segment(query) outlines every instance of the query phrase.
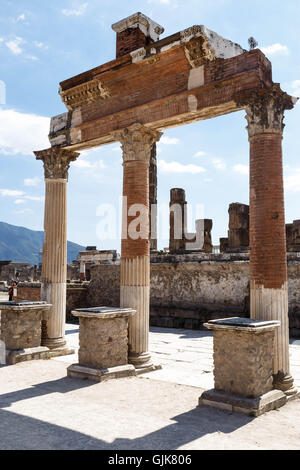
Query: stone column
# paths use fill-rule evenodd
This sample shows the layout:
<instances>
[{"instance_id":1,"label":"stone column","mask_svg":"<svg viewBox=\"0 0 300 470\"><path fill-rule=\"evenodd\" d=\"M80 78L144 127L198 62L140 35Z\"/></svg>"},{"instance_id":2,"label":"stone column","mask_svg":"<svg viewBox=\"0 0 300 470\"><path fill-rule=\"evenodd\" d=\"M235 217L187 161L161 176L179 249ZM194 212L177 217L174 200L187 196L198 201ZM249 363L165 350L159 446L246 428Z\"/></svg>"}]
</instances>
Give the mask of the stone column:
<instances>
[{"instance_id":1,"label":"stone column","mask_svg":"<svg viewBox=\"0 0 300 470\"><path fill-rule=\"evenodd\" d=\"M68 170L71 161L74 161L80 154L60 148L51 148L46 150L34 152L38 160L42 160L44 164L45 182L44 238L42 268L42 278L41 299L53 305L49 313L46 314L43 319L42 338L42 345L49 347L50 349L61 348L65 346L66 285L67 269L67 190Z\"/></svg>"},{"instance_id":2,"label":"stone column","mask_svg":"<svg viewBox=\"0 0 300 470\"><path fill-rule=\"evenodd\" d=\"M149 208L150 216L149 214L150 226L150 251L157 251L157 168L156 147L156 143L154 143L151 150L150 162L149 175Z\"/></svg>"},{"instance_id":3,"label":"stone column","mask_svg":"<svg viewBox=\"0 0 300 470\"><path fill-rule=\"evenodd\" d=\"M292 98L280 90L278 84L269 89L264 89L248 97L245 108L247 113L248 129L250 145L250 310L252 318L267 320L279 320L281 325L276 334L275 341L275 349L273 363L274 387L282 390L288 395L296 393L290 373L289 354L288 293L284 201L282 159L282 137L284 125L283 120L285 109L291 109L294 105Z\"/></svg>"},{"instance_id":4,"label":"stone column","mask_svg":"<svg viewBox=\"0 0 300 470\"><path fill-rule=\"evenodd\" d=\"M115 133L115 139L121 141L123 153L123 206L121 260L121 307L133 308L138 313L129 321L129 361L138 369L146 369L152 366L150 354L148 350L150 293L150 252L149 229L149 168L152 145L160 139L161 133L154 131L137 123L122 131Z\"/></svg>"},{"instance_id":5,"label":"stone column","mask_svg":"<svg viewBox=\"0 0 300 470\"><path fill-rule=\"evenodd\" d=\"M80 281L84 281L86 277L86 265L84 261L81 261L80 264Z\"/></svg>"},{"instance_id":6,"label":"stone column","mask_svg":"<svg viewBox=\"0 0 300 470\"><path fill-rule=\"evenodd\" d=\"M187 204L185 196L185 190L180 188L172 188L170 191L170 225L169 248L169 252L180 252L185 251L185 247L186 239L185 241L186 227L186 206Z\"/></svg>"}]
</instances>

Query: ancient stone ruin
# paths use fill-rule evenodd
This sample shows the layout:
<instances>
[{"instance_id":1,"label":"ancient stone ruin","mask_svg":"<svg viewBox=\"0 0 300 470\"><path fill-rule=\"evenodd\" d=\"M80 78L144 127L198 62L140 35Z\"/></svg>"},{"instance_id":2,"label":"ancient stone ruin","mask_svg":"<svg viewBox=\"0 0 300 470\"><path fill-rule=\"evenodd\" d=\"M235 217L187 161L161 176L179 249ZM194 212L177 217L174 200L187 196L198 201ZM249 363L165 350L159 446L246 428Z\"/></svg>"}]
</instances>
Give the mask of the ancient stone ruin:
<instances>
[{"instance_id":1,"label":"ancient stone ruin","mask_svg":"<svg viewBox=\"0 0 300 470\"><path fill-rule=\"evenodd\" d=\"M160 40L163 27L141 13L137 13L111 26L116 33L116 56L114 60L61 82L60 95L67 109L65 113L52 118L49 137L51 148L35 151L36 159L43 161L45 181L45 230L41 282L41 299L52 305L51 310L43 315L42 330L42 345L59 354L68 352L65 335L66 289L67 270L66 253L66 217L68 170L73 161L79 158L81 151L113 142L120 142L123 154L123 204L121 258L119 273L119 307L132 309L137 313L129 319L128 360L137 370L151 370L153 366L148 346L150 302L150 249L157 250L156 213L153 207L157 200L156 147L165 129L243 110L246 118L250 149L250 225L248 206L235 203L230 206L228 239L221 242L221 249L225 252L222 262L250 249L250 272L249 279L250 315L252 319L281 322L274 334L274 352L272 366L275 387L290 396L295 393L289 365L288 326L288 285L282 166L282 146L284 112L293 108L297 100L283 91L278 83L273 83L271 63L258 48L248 51L202 26L194 26ZM196 223L196 234L186 234L185 210L181 210L181 237L176 233L175 210L170 212L170 257L189 257L200 264L204 258L208 261L206 269L219 258L213 258L211 236L212 223L210 219ZM184 189L174 188L171 192L171 204L184 209L186 202ZM299 241L298 226L296 222L288 230L289 244L296 245ZM174 281L180 268L176 272L171 266L166 277ZM186 254L191 244L195 244L195 254ZM136 204L141 208L139 222L136 221ZM81 278L85 278L84 263L82 259ZM149 220L154 221L150 233ZM202 245L198 244L199 237L204 239ZM215 271L216 278L222 274Z\"/></svg>"}]
</instances>

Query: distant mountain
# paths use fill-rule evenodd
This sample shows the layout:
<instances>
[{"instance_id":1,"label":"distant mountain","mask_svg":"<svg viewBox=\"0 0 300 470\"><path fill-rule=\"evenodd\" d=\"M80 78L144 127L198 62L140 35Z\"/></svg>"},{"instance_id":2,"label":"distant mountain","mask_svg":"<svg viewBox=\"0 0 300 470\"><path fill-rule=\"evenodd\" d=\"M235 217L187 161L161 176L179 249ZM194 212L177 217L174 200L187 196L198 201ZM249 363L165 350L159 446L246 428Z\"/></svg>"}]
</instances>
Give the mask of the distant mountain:
<instances>
[{"instance_id":1,"label":"distant mountain","mask_svg":"<svg viewBox=\"0 0 300 470\"><path fill-rule=\"evenodd\" d=\"M35 231L22 227L11 225L0 221L0 260L10 260L14 262L27 262L33 265L41 262L41 251L43 246L44 232L42 231ZM85 250L85 247L79 245L68 241L67 248L67 255L68 263L70 263L77 258L78 252Z\"/></svg>"}]
</instances>

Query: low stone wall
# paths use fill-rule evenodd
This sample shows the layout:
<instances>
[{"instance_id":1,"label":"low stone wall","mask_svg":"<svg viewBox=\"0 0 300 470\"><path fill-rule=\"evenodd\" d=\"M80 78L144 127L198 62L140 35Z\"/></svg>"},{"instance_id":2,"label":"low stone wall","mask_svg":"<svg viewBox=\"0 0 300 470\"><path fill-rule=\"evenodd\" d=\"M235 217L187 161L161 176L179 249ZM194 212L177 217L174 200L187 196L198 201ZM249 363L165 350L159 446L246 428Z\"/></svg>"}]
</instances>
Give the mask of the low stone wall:
<instances>
[{"instance_id":1,"label":"low stone wall","mask_svg":"<svg viewBox=\"0 0 300 470\"><path fill-rule=\"evenodd\" d=\"M69 322L78 323L78 319L75 318L70 312L76 308L83 308L88 306L88 301L87 296L89 283L83 282L85 283L67 283L67 293L66 316L66 321ZM19 283L17 290L17 295L12 299L17 301L24 300L40 300L41 284L40 282L30 283L23 282L25 283Z\"/></svg>"},{"instance_id":2,"label":"low stone wall","mask_svg":"<svg viewBox=\"0 0 300 470\"><path fill-rule=\"evenodd\" d=\"M196 254L177 255L159 254L151 257L151 301L150 324L156 326L195 329L202 329L205 322L211 319L234 316L249 316L249 253L210 254L200 253ZM88 289L88 305L93 306L119 306L120 298L119 288L120 280L120 265L100 265L91 267L92 280ZM288 257L290 329L293 336L300 336L300 253L289 253Z\"/></svg>"},{"instance_id":3,"label":"low stone wall","mask_svg":"<svg viewBox=\"0 0 300 470\"><path fill-rule=\"evenodd\" d=\"M195 329L203 328L202 324L211 319L233 316L249 316L249 253L237 253L215 254L196 253L196 254L177 255L159 254L151 257L151 303L150 324L156 326ZM120 307L120 265L110 265L100 264L91 267L92 282L88 283L73 283L67 284L67 321L76 322L70 311L76 308L107 306ZM289 300L289 313L291 334L296 337L300 337L300 253L288 253ZM18 300L40 300L40 283L20 283L18 287Z\"/></svg>"}]
</instances>

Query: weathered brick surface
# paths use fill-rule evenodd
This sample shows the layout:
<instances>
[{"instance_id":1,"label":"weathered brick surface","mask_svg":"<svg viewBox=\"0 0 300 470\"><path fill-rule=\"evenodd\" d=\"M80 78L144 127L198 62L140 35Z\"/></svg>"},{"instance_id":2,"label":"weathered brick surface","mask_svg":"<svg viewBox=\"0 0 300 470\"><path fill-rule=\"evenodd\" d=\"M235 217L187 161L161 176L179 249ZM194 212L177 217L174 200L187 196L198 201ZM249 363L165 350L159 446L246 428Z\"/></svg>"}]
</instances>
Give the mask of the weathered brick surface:
<instances>
[{"instance_id":1,"label":"weathered brick surface","mask_svg":"<svg viewBox=\"0 0 300 470\"><path fill-rule=\"evenodd\" d=\"M15 350L39 347L41 344L41 316L42 314L40 310L35 310L23 312L14 312L6 310L1 310L1 339L5 344L7 349Z\"/></svg>"},{"instance_id":2,"label":"weathered brick surface","mask_svg":"<svg viewBox=\"0 0 300 470\"><path fill-rule=\"evenodd\" d=\"M149 38L147 38L139 28L129 28L124 31L117 33L116 54L116 58L121 57L131 52L147 45L154 41Z\"/></svg>"},{"instance_id":3,"label":"weathered brick surface","mask_svg":"<svg viewBox=\"0 0 300 470\"><path fill-rule=\"evenodd\" d=\"M127 207L129 208L134 204L141 204L149 210L149 163L142 161L131 161L124 163L123 196L127 198ZM145 220L147 227L147 233L141 234L144 238L133 239L129 236L122 240L121 248L122 258L134 258L140 256L149 256L150 251L149 228L148 214ZM127 228L136 217L136 215L132 216L127 216Z\"/></svg>"},{"instance_id":4,"label":"weathered brick surface","mask_svg":"<svg viewBox=\"0 0 300 470\"><path fill-rule=\"evenodd\" d=\"M118 318L101 320L93 318L86 318L80 317L79 342L79 364L101 368L105 368L128 364L128 318Z\"/></svg>"},{"instance_id":5,"label":"weathered brick surface","mask_svg":"<svg viewBox=\"0 0 300 470\"><path fill-rule=\"evenodd\" d=\"M273 389L272 365L274 345L274 331L258 334L254 334L232 331L220 330L222 331L214 331L214 371L215 389L247 397L257 397Z\"/></svg>"},{"instance_id":6,"label":"weathered brick surface","mask_svg":"<svg viewBox=\"0 0 300 470\"><path fill-rule=\"evenodd\" d=\"M108 91L108 96L101 100L101 107L98 101L81 106L80 115L80 122L77 128L81 133L81 140L86 142L99 139L97 143L103 143L112 141L111 133L118 129L123 129L137 122L150 125L155 128L164 128L182 121L187 122L216 116L239 109L235 102L235 97L238 93L257 89L271 85L271 64L259 50L250 51L230 59L220 59L204 64L204 85L188 91L188 84L191 67L186 57L184 46L172 48L160 54L155 55L136 63L132 63L130 54L72 78L61 83L63 91L93 79L99 79L104 88ZM188 99L191 94L197 109L190 110ZM64 131L68 142L70 138L68 126ZM154 44L159 49L159 42ZM79 135L74 130L72 135Z\"/></svg>"},{"instance_id":7,"label":"weathered brick surface","mask_svg":"<svg viewBox=\"0 0 300 470\"><path fill-rule=\"evenodd\" d=\"M284 205L282 159L282 150L281 145L282 135L275 134L259 134L250 138L250 227L251 269L250 273L251 279L257 285L262 285L266 288L281 288L287 279L286 250L286 240L284 216Z\"/></svg>"},{"instance_id":8,"label":"weathered brick surface","mask_svg":"<svg viewBox=\"0 0 300 470\"><path fill-rule=\"evenodd\" d=\"M27 300L38 301L40 300L40 283L28 283L25 287L25 285L18 286L17 291L17 296L14 297L14 300L17 301Z\"/></svg>"}]
</instances>

